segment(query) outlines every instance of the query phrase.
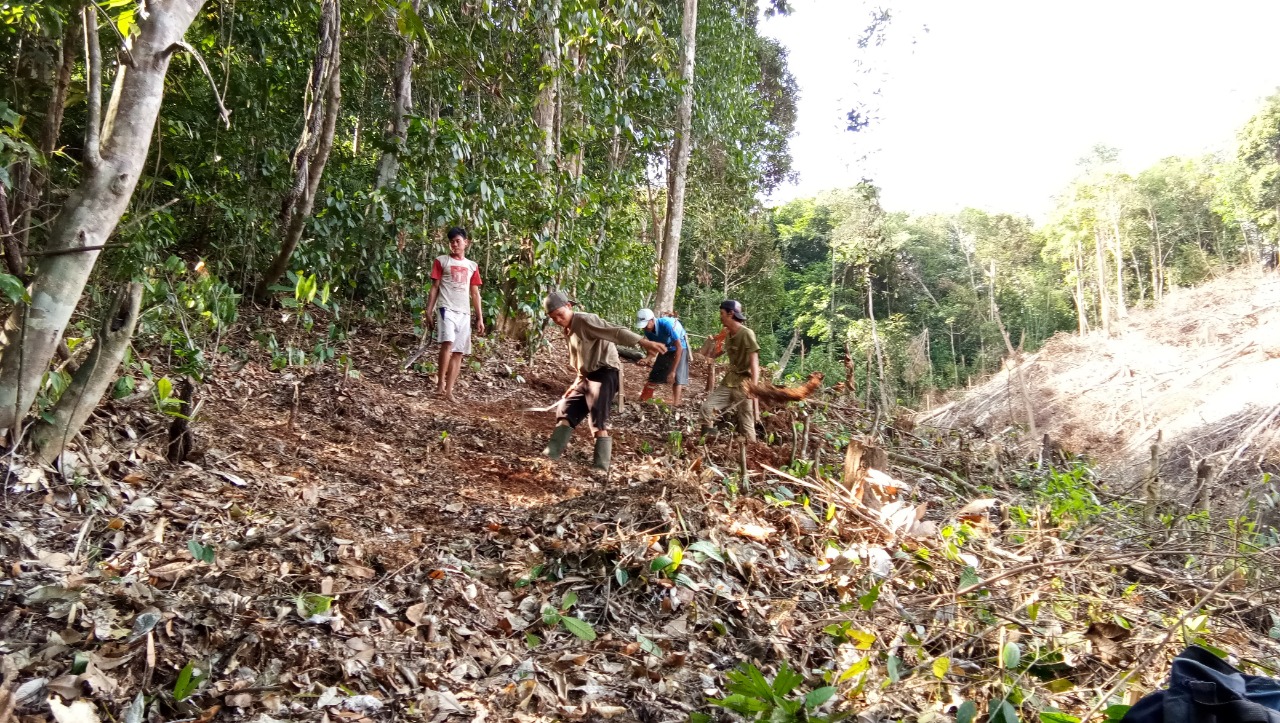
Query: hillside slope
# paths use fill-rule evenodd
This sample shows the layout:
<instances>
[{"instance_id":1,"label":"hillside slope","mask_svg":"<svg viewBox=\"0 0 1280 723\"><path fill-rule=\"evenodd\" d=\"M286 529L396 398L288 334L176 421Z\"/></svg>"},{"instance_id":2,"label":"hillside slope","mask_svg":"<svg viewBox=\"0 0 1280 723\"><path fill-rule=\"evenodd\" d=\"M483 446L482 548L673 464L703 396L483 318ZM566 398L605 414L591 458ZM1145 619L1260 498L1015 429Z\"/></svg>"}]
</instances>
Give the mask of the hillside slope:
<instances>
[{"instance_id":1,"label":"hillside slope","mask_svg":"<svg viewBox=\"0 0 1280 723\"><path fill-rule=\"evenodd\" d=\"M1249 269L1193 289L1175 290L1157 308L1137 311L1115 325L1109 337L1097 331L1084 336L1061 334L1017 365L1010 366L958 400L923 413L919 422L935 427L974 427L986 434L997 434L1013 425L1027 431L1027 409L1034 409L1036 430L1068 450L1094 458L1113 483L1125 490L1141 482L1150 466L1150 445L1160 437L1161 476L1166 492L1185 496L1199 460L1208 459L1219 481L1239 494L1247 485L1255 494L1268 491L1255 485L1265 472L1280 472L1277 447L1280 412L1280 276ZM1023 435L1020 442L1026 450L1041 442Z\"/></svg>"}]
</instances>

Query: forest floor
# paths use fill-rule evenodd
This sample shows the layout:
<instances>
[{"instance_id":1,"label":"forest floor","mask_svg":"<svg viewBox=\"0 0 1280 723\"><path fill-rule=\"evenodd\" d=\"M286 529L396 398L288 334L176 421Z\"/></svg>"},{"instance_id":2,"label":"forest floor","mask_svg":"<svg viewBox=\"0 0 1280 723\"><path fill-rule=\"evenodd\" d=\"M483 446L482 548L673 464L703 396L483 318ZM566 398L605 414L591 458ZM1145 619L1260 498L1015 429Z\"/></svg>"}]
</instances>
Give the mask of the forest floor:
<instances>
[{"instance_id":1,"label":"forest floor","mask_svg":"<svg viewBox=\"0 0 1280 723\"><path fill-rule=\"evenodd\" d=\"M400 368L417 341L409 334L360 334L351 342L353 375L335 367L270 370L270 356L246 330L271 315L243 322L200 391L194 456L178 466L165 461L167 418L150 405L105 404L56 471L11 460L0 518L0 719L63 721L362 720L502 721L738 719L709 700L768 715L775 708L857 713L862 720L972 721L977 714L1005 723L1060 711L1086 718L1157 687L1180 644L1193 639L1234 654L1250 671L1280 670L1280 618L1273 584L1280 557L1260 533L1189 524L1148 525L1094 488L1079 461L1054 469L1021 464L972 434L917 434L903 421L872 428L876 418L830 391L766 417L766 436L748 449L744 481L739 447L725 433L704 447L691 438L703 380L696 372L683 409L634 402L645 370L627 365L625 408L615 416L614 470L607 481L589 476L590 439L580 429L565 458L555 463L538 456L555 420L522 409L552 403L571 379L558 341L525 364L513 350L490 343L460 378L457 403L436 400L429 375Z\"/></svg>"}]
</instances>

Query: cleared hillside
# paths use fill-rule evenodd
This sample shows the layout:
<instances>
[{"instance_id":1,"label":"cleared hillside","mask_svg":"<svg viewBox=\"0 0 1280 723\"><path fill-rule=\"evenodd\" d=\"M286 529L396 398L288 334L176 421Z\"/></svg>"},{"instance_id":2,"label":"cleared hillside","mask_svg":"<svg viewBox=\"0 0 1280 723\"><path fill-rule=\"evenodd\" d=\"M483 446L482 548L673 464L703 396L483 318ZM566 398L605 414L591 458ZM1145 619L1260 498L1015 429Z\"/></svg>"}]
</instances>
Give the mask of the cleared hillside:
<instances>
[{"instance_id":1,"label":"cleared hillside","mask_svg":"<svg viewBox=\"0 0 1280 723\"><path fill-rule=\"evenodd\" d=\"M1156 308L1136 311L1114 326L1109 336L1096 331L1084 336L1060 334L1018 364L1010 366L961 398L920 415L922 425L969 429L994 436L1018 427L1020 444L1029 451L1042 440L1029 436L1028 410L1034 410L1036 430L1071 452L1093 457L1119 490L1140 484L1150 465L1150 445L1161 435L1161 476L1166 494L1181 498L1195 484L1197 463L1206 458L1231 498L1260 500L1274 488L1258 484L1266 473L1280 470L1280 275L1252 269L1241 271L1196 288L1176 290Z\"/></svg>"}]
</instances>

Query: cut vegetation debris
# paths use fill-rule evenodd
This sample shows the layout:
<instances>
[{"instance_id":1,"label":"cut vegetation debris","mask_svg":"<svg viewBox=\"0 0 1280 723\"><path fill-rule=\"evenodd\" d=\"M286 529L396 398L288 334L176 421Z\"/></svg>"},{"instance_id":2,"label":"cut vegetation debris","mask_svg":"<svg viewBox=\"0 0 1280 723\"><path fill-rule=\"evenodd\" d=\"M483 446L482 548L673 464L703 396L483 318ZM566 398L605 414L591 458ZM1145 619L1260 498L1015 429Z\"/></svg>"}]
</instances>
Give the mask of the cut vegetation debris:
<instances>
[{"instance_id":1,"label":"cut vegetation debris","mask_svg":"<svg viewBox=\"0 0 1280 723\"><path fill-rule=\"evenodd\" d=\"M1262 534L1245 526L1189 522L1143 525L1140 513L1098 502L1091 472L1077 459L1039 468L1002 462L967 435L919 436L895 427L871 428L873 418L830 390L766 417L764 442L750 446L747 467L727 434L704 450L690 440L690 409L632 403L621 413L612 481L587 483L584 438L557 464L536 455L552 419L517 411L563 386L494 344L460 383L458 404L431 400L427 376L400 369L414 339L368 337L354 345L359 374L271 372L265 350L245 361L219 358L197 419L194 461L174 466L165 460L165 415L123 403L107 404L58 471L30 465L9 476L0 521L0 653L4 668L0 721L66 720L547 721L819 720L856 712L865 720L1023 719L1062 710L1059 720L1125 705L1160 684L1168 661L1189 640L1232 654L1252 673L1280 670L1280 602L1268 582L1280 573L1280 559ZM631 374L629 399L643 376Z\"/></svg>"},{"instance_id":2,"label":"cut vegetation debris","mask_svg":"<svg viewBox=\"0 0 1280 723\"><path fill-rule=\"evenodd\" d=\"M1196 288L1173 290L1157 308L1132 312L1126 322L1115 324L1110 338L1097 332L1084 336L1062 334L957 400L920 415L917 421L928 426L969 430L988 438L1012 437L1020 450L1035 455L1066 450L1093 458L1114 489L1140 496L1150 476L1153 444L1157 444L1158 471L1164 497L1192 503L1201 482L1208 477L1233 502L1232 509L1273 508L1280 500L1275 485L1266 483L1280 468L1280 275L1248 268ZM1034 429L1048 436L1049 450L1038 450L1045 440L1028 438L1028 409L1034 409Z\"/></svg>"}]
</instances>

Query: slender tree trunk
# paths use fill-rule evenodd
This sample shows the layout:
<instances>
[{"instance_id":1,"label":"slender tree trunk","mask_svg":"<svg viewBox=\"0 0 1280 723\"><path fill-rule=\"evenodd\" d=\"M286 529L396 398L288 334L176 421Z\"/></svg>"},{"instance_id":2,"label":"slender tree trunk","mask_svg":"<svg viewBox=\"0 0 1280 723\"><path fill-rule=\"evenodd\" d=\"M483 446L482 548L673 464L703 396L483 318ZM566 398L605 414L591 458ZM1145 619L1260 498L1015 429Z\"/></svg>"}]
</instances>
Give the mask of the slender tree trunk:
<instances>
[{"instance_id":1,"label":"slender tree trunk","mask_svg":"<svg viewBox=\"0 0 1280 723\"><path fill-rule=\"evenodd\" d=\"M25 264L23 252L19 243L19 236L15 232L9 216L8 205L8 197L4 185L0 183L0 236L3 236L3 246L8 273L21 279L25 276Z\"/></svg>"},{"instance_id":2,"label":"slender tree trunk","mask_svg":"<svg viewBox=\"0 0 1280 723\"><path fill-rule=\"evenodd\" d=\"M1101 234L1095 231L1095 271L1099 300L1099 324L1105 334L1109 334L1111 316L1109 294L1104 261Z\"/></svg>"},{"instance_id":3,"label":"slender tree trunk","mask_svg":"<svg viewBox=\"0 0 1280 723\"><path fill-rule=\"evenodd\" d=\"M1085 266L1082 244L1077 236L1076 243L1076 252L1073 259L1075 270L1075 289L1074 298L1077 310L1078 333L1082 336L1088 332L1089 328L1087 312L1087 303L1084 284Z\"/></svg>"},{"instance_id":4,"label":"slender tree trunk","mask_svg":"<svg viewBox=\"0 0 1280 723\"><path fill-rule=\"evenodd\" d=\"M46 164L51 163L53 154L57 147L73 70L77 56L76 47L84 42L79 21L68 19L59 49L58 73L54 83L41 132L39 148ZM48 168L41 168L27 161L23 173L23 181L16 186L19 190L14 200L13 231L18 235L12 248L6 241L6 254L11 274L22 276L21 272L11 270L16 266L22 269L25 265L21 257L28 249L30 231L42 200L48 177Z\"/></svg>"},{"instance_id":5,"label":"slender tree trunk","mask_svg":"<svg viewBox=\"0 0 1280 723\"><path fill-rule=\"evenodd\" d=\"M678 275L679 249L682 231L688 166L691 152L691 141L698 0L683 0L681 68L682 87L675 136L669 160L667 210L663 235L662 257L659 272L655 307L661 311L674 312Z\"/></svg>"},{"instance_id":6,"label":"slender tree trunk","mask_svg":"<svg viewBox=\"0 0 1280 723\"><path fill-rule=\"evenodd\" d=\"M880 411L887 415L891 410L886 385L885 368L883 354L878 335L876 318L874 312L874 308L871 277L868 269L863 270L867 289L867 310L871 328L873 345L878 373L878 385L880 400Z\"/></svg>"},{"instance_id":7,"label":"slender tree trunk","mask_svg":"<svg viewBox=\"0 0 1280 723\"><path fill-rule=\"evenodd\" d=\"M40 383L100 252L128 205L143 168L161 104L169 62L204 0L163 0L148 3L148 13L139 16L136 34L127 42L128 54L122 54L105 120L101 123L101 60L94 8L85 12L87 45L90 51L85 167L80 185L66 200L50 233L47 250L60 252L84 247L93 250L45 255L37 265L30 291L31 303L17 306L5 325L0 363L0 430L14 430L36 397Z\"/></svg>"},{"instance_id":8,"label":"slender tree trunk","mask_svg":"<svg viewBox=\"0 0 1280 723\"><path fill-rule=\"evenodd\" d=\"M1142 302L1145 298L1146 291L1141 268L1135 250L1130 247L1130 256L1134 271L1135 278L1139 291L1138 302Z\"/></svg>"},{"instance_id":9,"label":"slender tree trunk","mask_svg":"<svg viewBox=\"0 0 1280 723\"><path fill-rule=\"evenodd\" d=\"M376 187L381 190L394 181L397 173L399 148L406 142L408 128L407 115L412 107L412 76L416 46L416 42L406 36L404 53L398 66L396 96L390 121L387 130L386 137L389 147L383 154L380 160ZM421 0L413 0L412 9L416 14L421 6Z\"/></svg>"},{"instance_id":10,"label":"slender tree trunk","mask_svg":"<svg viewBox=\"0 0 1280 723\"><path fill-rule=\"evenodd\" d=\"M1158 219L1153 208L1149 207L1148 212L1150 217L1154 246L1152 258L1152 276L1153 298L1157 303L1163 298L1164 280L1163 264L1164 259Z\"/></svg>"},{"instance_id":11,"label":"slender tree trunk","mask_svg":"<svg viewBox=\"0 0 1280 723\"><path fill-rule=\"evenodd\" d=\"M1123 268L1124 264L1123 245L1117 220L1113 219L1112 255L1115 263L1116 279L1116 314L1118 318L1127 318L1126 289L1125 289Z\"/></svg>"},{"instance_id":12,"label":"slender tree trunk","mask_svg":"<svg viewBox=\"0 0 1280 723\"><path fill-rule=\"evenodd\" d=\"M786 367L790 359L799 340L800 334L799 328L795 328L791 339L782 356L779 361L779 365L778 370L774 376L774 381L777 382L784 376Z\"/></svg>"},{"instance_id":13,"label":"slender tree trunk","mask_svg":"<svg viewBox=\"0 0 1280 723\"><path fill-rule=\"evenodd\" d=\"M283 276L312 211L324 168L332 147L341 98L340 77L341 14L339 0L323 0L319 25L317 51L307 90L303 131L294 154L295 181L281 206L280 227L283 231L280 251L259 282L254 294L259 303L270 299L270 287Z\"/></svg>"},{"instance_id":14,"label":"slender tree trunk","mask_svg":"<svg viewBox=\"0 0 1280 723\"><path fill-rule=\"evenodd\" d=\"M52 410L52 421L40 420L32 432L32 445L40 462L49 463L61 453L67 441L74 437L97 406L113 381L128 348L139 314L143 289L141 283L130 283L118 293L88 356L77 370L71 382Z\"/></svg>"}]
</instances>

